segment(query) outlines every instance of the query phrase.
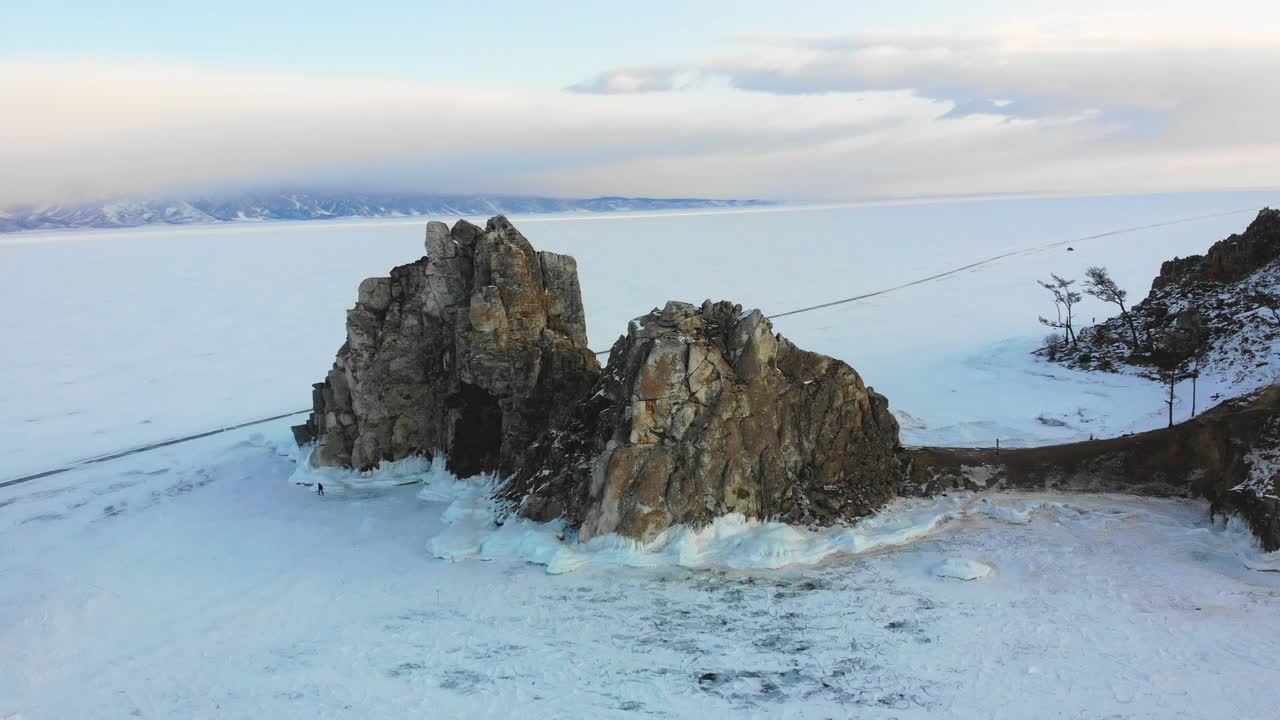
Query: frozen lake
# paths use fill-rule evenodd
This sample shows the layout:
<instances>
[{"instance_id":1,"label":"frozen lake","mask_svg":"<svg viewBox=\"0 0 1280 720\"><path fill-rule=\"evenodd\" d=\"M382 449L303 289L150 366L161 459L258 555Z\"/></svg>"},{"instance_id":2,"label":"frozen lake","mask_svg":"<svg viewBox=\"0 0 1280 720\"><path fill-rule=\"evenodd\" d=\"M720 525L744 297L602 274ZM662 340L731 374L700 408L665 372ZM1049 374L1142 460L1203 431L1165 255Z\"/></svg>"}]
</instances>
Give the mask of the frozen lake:
<instances>
[{"instance_id":1,"label":"frozen lake","mask_svg":"<svg viewBox=\"0 0 1280 720\"><path fill-rule=\"evenodd\" d=\"M1280 556L1260 554L1245 529L1210 525L1204 502L1044 494L964 495L898 502L868 523L821 531L728 520L669 547L566 543L553 525L488 524L482 489L421 468L333 485L323 499L298 485L288 419L0 488L0 712L1 719L534 717L1207 718L1273 718L1280 694L1264 680L1280 671ZM514 218L535 246L578 257L592 346L605 350L629 319L669 299L727 298L776 312L901 285L1008 252L1003 259L862 301L777 320L776 328L802 346L843 357L889 398L909 442L1042 443L1161 424L1160 390L1132 377L1087 377L1045 365L1027 354L1044 334L1035 316L1052 310L1034 280L1103 263L1138 299L1165 258L1198 252L1246 224L1271 197L1256 193L1147 197L1017 200L671 215ZM0 236L0 290L6 302L0 407L0 481L93 455L303 407L332 360L359 280L421 256L424 219L146 229ZM1174 225L1083 239L1113 230L1208 215ZM1036 421L1043 414L1066 419L1060 428Z\"/></svg>"},{"instance_id":2,"label":"frozen lake","mask_svg":"<svg viewBox=\"0 0 1280 720\"><path fill-rule=\"evenodd\" d=\"M144 718L568 718L677 717L912 718L1271 718L1280 695L1265 679L1280 670L1280 557L1260 557L1243 528L1210 527L1203 502L1053 495L1000 495L990 501L947 497L944 524L904 545L761 572L709 565L696 570L654 557L600 553L571 573L554 575L518 559L446 562L428 551L456 514L440 477L420 486L315 494L290 482L288 423L276 423L167 448L0 491L0 717L33 720ZM947 576L973 562L991 571L970 582ZM919 508L908 503L881 516L891 523Z\"/></svg>"}]
</instances>

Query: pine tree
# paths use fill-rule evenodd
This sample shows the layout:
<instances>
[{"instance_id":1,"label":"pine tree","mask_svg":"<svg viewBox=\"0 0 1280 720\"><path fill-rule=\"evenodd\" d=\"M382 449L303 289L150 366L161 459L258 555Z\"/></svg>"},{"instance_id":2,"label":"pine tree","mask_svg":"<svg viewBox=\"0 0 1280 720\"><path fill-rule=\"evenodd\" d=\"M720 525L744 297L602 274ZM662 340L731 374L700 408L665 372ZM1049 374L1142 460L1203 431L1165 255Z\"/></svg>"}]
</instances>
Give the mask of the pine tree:
<instances>
[{"instance_id":1,"label":"pine tree","mask_svg":"<svg viewBox=\"0 0 1280 720\"><path fill-rule=\"evenodd\" d=\"M1036 281L1052 294L1057 314L1056 320L1039 316L1040 324L1063 330L1066 338L1072 345L1076 345L1077 339L1073 325L1074 319L1073 306L1082 299L1081 294L1071 289L1076 280L1067 280L1055 274L1051 274L1052 282Z\"/></svg>"},{"instance_id":2,"label":"pine tree","mask_svg":"<svg viewBox=\"0 0 1280 720\"><path fill-rule=\"evenodd\" d=\"M1131 335L1131 352L1137 352L1139 341L1135 321L1125 305L1127 291L1121 289L1108 272L1105 267L1095 266L1086 269L1086 280L1084 286L1084 292L1104 302L1117 305Z\"/></svg>"}]
</instances>

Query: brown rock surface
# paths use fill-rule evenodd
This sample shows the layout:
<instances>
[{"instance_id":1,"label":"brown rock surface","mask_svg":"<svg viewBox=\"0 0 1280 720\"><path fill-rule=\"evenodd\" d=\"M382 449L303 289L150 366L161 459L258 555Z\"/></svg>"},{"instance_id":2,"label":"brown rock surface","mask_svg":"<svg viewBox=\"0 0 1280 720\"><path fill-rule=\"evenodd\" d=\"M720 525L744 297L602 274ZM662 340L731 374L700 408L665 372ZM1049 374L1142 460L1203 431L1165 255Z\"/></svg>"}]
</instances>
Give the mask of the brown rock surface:
<instances>
[{"instance_id":1,"label":"brown rock surface","mask_svg":"<svg viewBox=\"0 0 1280 720\"><path fill-rule=\"evenodd\" d=\"M393 269L389 277L367 279L360 284L357 304L347 315L347 339L325 381L314 386L312 417L294 432L301 442L316 440L311 463L368 469L381 461L444 452L451 471L460 476L511 470L513 460L561 410L588 390L599 376L599 365L587 347L584 315L574 258L536 250L503 216L491 218L484 229L459 220L451 230L439 221L427 224L426 258Z\"/></svg>"},{"instance_id":2,"label":"brown rock surface","mask_svg":"<svg viewBox=\"0 0 1280 720\"><path fill-rule=\"evenodd\" d=\"M1213 244L1205 254L1173 259L1162 263L1160 273L1154 280L1152 286L1152 298L1156 295L1155 291L1170 285L1189 282L1233 283L1245 278L1260 268L1280 257L1280 209L1263 208L1243 234L1235 234Z\"/></svg>"},{"instance_id":3,"label":"brown rock surface","mask_svg":"<svg viewBox=\"0 0 1280 720\"><path fill-rule=\"evenodd\" d=\"M844 362L800 349L778 335L759 311L742 312L740 305L706 302L700 307L674 302L632 322L627 334L614 343L607 368L590 396L557 422L531 448L502 495L526 516L541 520L564 517L579 528L581 540L612 532L646 541L673 524L701 526L728 512L805 523L829 524L870 514L894 496L900 475L898 429L885 398L864 385L858 374Z\"/></svg>"}]
</instances>

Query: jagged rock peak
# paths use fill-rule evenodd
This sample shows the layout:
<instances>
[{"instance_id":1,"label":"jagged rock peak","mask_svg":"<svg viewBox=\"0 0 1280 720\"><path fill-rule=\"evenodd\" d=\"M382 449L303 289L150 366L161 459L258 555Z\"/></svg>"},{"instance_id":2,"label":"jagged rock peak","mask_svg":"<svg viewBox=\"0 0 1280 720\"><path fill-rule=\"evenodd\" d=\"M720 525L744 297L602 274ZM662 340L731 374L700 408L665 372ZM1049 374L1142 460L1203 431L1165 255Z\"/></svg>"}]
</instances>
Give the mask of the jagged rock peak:
<instances>
[{"instance_id":1,"label":"jagged rock peak","mask_svg":"<svg viewBox=\"0 0 1280 720\"><path fill-rule=\"evenodd\" d=\"M504 216L489 218L484 230L462 219L451 228L438 221L427 224L425 258L393 269L388 277L367 278L360 284L356 306L347 313L347 338L324 382L314 385L312 417L294 431L300 443L316 441L311 463L368 469L383 461L418 455L446 454L450 470L460 476L509 471L517 454L568 404L589 389L599 375L599 365L587 346L585 320L575 261L569 256L537 251Z\"/></svg>"},{"instance_id":2,"label":"jagged rock peak","mask_svg":"<svg viewBox=\"0 0 1280 720\"><path fill-rule=\"evenodd\" d=\"M1244 279L1257 270L1280 257L1280 209L1263 208L1243 234L1235 234L1213 244L1205 254L1173 259L1162 263L1160 274L1153 280L1152 293L1166 286L1191 281L1204 281L1222 283L1232 283Z\"/></svg>"},{"instance_id":3,"label":"jagged rock peak","mask_svg":"<svg viewBox=\"0 0 1280 720\"><path fill-rule=\"evenodd\" d=\"M900 474L898 428L884 397L865 386L857 373L844 362L799 348L773 332L771 324L757 309L746 312L737 304L706 301L700 307L675 301L631 322L627 334L614 343L608 364L592 395L556 421L530 449L501 495L523 515L543 521L562 516L579 529L579 539L615 532L644 542L676 523L699 527L726 513L807 523L829 524L870 514L894 496Z\"/></svg>"}]
</instances>

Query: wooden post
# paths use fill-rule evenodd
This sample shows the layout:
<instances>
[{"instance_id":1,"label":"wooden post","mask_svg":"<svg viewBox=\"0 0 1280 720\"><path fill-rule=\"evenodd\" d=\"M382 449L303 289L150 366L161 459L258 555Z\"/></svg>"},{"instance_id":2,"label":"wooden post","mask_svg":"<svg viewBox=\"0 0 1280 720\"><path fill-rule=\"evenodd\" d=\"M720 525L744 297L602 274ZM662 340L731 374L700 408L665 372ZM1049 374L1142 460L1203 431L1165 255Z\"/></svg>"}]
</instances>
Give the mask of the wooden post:
<instances>
[{"instance_id":1,"label":"wooden post","mask_svg":"<svg viewBox=\"0 0 1280 720\"><path fill-rule=\"evenodd\" d=\"M1192 382L1193 394L1191 412L1191 417L1194 418L1196 414L1197 383L1199 372L1199 358L1198 355L1195 359L1195 365L1192 377Z\"/></svg>"}]
</instances>

